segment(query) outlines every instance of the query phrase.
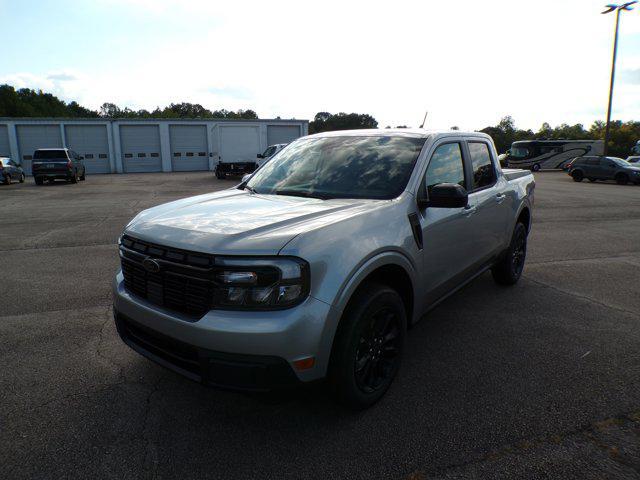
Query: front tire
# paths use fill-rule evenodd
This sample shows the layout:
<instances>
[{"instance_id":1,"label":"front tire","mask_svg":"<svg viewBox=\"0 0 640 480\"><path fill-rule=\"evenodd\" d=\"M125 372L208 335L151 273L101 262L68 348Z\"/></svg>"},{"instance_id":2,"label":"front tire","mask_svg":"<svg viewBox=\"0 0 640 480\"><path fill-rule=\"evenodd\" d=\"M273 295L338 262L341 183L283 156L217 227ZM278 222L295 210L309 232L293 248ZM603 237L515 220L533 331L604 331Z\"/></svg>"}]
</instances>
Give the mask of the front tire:
<instances>
[{"instance_id":1,"label":"front tire","mask_svg":"<svg viewBox=\"0 0 640 480\"><path fill-rule=\"evenodd\" d=\"M538 172L540 169L541 168L539 164L537 163L532 166L532 171L534 172Z\"/></svg>"},{"instance_id":2,"label":"front tire","mask_svg":"<svg viewBox=\"0 0 640 480\"><path fill-rule=\"evenodd\" d=\"M626 185L629 181L629 177L625 174L618 174L617 176L616 174L615 180L618 185Z\"/></svg>"},{"instance_id":3,"label":"front tire","mask_svg":"<svg viewBox=\"0 0 640 480\"><path fill-rule=\"evenodd\" d=\"M514 285L518 281L522 274L526 258L527 240L527 228L523 223L518 222L514 230L510 244L502 259L492 267L492 274L495 282L501 285Z\"/></svg>"},{"instance_id":4,"label":"front tire","mask_svg":"<svg viewBox=\"0 0 640 480\"><path fill-rule=\"evenodd\" d=\"M79 180L78 174L76 169L73 173L73 176L69 179L70 183L75 184L77 184Z\"/></svg>"},{"instance_id":5,"label":"front tire","mask_svg":"<svg viewBox=\"0 0 640 480\"><path fill-rule=\"evenodd\" d=\"M575 182L580 182L584 179L584 175L582 171L578 170L574 171L571 174L572 177Z\"/></svg>"},{"instance_id":6,"label":"front tire","mask_svg":"<svg viewBox=\"0 0 640 480\"><path fill-rule=\"evenodd\" d=\"M24 172L23 174L22 172L19 180L20 183L24 183L26 179Z\"/></svg>"},{"instance_id":7,"label":"front tire","mask_svg":"<svg viewBox=\"0 0 640 480\"><path fill-rule=\"evenodd\" d=\"M80 175L80 180L83 181L87 180L86 179L86 168L84 168L81 177Z\"/></svg>"},{"instance_id":8,"label":"front tire","mask_svg":"<svg viewBox=\"0 0 640 480\"><path fill-rule=\"evenodd\" d=\"M11 176L8 174L7 173L4 177L4 179L3 183L6 185L10 185L12 182Z\"/></svg>"},{"instance_id":9,"label":"front tire","mask_svg":"<svg viewBox=\"0 0 640 480\"><path fill-rule=\"evenodd\" d=\"M372 283L361 288L350 302L341 321L334 343L329 372L329 379L338 400L343 404L356 410L368 408L377 402L385 394L398 372L403 351L407 320L403 301L396 291L384 285Z\"/></svg>"}]
</instances>

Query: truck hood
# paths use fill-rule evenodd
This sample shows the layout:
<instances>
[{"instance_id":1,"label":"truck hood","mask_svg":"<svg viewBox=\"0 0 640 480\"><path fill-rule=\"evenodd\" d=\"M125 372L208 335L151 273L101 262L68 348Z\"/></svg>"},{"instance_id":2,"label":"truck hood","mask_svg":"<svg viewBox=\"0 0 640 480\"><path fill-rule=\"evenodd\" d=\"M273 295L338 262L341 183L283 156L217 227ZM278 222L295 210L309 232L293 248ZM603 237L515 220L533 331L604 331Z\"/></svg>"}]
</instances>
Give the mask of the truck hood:
<instances>
[{"instance_id":1,"label":"truck hood","mask_svg":"<svg viewBox=\"0 0 640 480\"><path fill-rule=\"evenodd\" d=\"M143 211L126 226L125 233L149 242L189 250L215 254L268 255L276 254L294 237L306 231L362 214L387 203L389 201L349 199L324 200L287 196L253 194L243 190L231 189L184 199L162 205Z\"/></svg>"}]
</instances>

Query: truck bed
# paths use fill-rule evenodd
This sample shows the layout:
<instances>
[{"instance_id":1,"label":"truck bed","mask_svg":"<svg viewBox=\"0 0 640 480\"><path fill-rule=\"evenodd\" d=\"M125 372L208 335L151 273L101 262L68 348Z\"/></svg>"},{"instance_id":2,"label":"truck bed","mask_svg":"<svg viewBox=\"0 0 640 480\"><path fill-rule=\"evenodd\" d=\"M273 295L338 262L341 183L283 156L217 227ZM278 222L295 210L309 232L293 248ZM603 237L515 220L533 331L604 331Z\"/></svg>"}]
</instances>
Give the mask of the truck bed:
<instances>
[{"instance_id":1,"label":"truck bed","mask_svg":"<svg viewBox=\"0 0 640 480\"><path fill-rule=\"evenodd\" d=\"M528 170L520 169L516 169L504 168L506 169L502 169L502 171L506 179L509 181L524 177L531 174L532 173Z\"/></svg>"}]
</instances>

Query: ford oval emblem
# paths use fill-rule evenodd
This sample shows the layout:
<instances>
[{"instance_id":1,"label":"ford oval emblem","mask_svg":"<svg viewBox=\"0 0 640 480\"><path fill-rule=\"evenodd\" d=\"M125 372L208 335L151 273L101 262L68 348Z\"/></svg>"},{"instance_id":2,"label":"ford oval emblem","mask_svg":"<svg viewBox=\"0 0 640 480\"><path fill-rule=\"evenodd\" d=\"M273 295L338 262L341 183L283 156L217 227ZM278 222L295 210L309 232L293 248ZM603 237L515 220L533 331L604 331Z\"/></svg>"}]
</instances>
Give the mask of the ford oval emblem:
<instances>
[{"instance_id":1,"label":"ford oval emblem","mask_svg":"<svg viewBox=\"0 0 640 480\"><path fill-rule=\"evenodd\" d=\"M160 270L160 264L155 260L151 258L148 257L143 260L142 265L147 272L152 273L158 273Z\"/></svg>"}]
</instances>

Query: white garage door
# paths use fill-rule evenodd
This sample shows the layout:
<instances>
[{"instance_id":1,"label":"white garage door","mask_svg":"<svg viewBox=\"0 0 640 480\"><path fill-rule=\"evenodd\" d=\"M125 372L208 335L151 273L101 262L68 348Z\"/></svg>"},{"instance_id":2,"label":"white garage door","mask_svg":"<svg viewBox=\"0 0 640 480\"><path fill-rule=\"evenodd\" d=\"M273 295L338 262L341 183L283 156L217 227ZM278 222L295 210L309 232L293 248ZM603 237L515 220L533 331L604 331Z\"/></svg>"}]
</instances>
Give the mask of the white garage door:
<instances>
[{"instance_id":1,"label":"white garage door","mask_svg":"<svg viewBox=\"0 0 640 480\"><path fill-rule=\"evenodd\" d=\"M23 168L26 174L31 174L31 165L33 155L36 149L43 148L61 148L62 144L61 133L59 125L17 125L16 130L18 141L19 151Z\"/></svg>"},{"instance_id":2,"label":"white garage door","mask_svg":"<svg viewBox=\"0 0 640 480\"><path fill-rule=\"evenodd\" d=\"M300 127L295 125L291 126L287 125L267 125L267 141L268 145L280 144L284 144L289 143L294 140L301 136L300 131Z\"/></svg>"},{"instance_id":3,"label":"white garage door","mask_svg":"<svg viewBox=\"0 0 640 480\"><path fill-rule=\"evenodd\" d=\"M6 125L0 125L0 157L10 157L10 148L8 136L8 129Z\"/></svg>"},{"instance_id":4,"label":"white garage door","mask_svg":"<svg viewBox=\"0 0 640 480\"><path fill-rule=\"evenodd\" d=\"M157 172L161 171L160 143L159 130L158 125L124 125L120 127L121 150L124 170L126 172Z\"/></svg>"},{"instance_id":5,"label":"white garage door","mask_svg":"<svg viewBox=\"0 0 640 480\"><path fill-rule=\"evenodd\" d=\"M110 173L108 139L106 126L102 125L65 125L66 142L68 147L83 157L87 173Z\"/></svg>"},{"instance_id":6,"label":"white garage door","mask_svg":"<svg viewBox=\"0 0 640 480\"><path fill-rule=\"evenodd\" d=\"M219 155L224 163L242 162L255 162L257 154L260 153L259 130L258 126L219 126L219 136L220 142Z\"/></svg>"},{"instance_id":7,"label":"white garage door","mask_svg":"<svg viewBox=\"0 0 640 480\"><path fill-rule=\"evenodd\" d=\"M188 171L209 170L209 165L206 126L192 125L173 125L169 127L173 171Z\"/></svg>"}]
</instances>

